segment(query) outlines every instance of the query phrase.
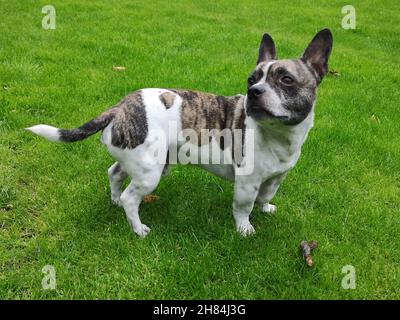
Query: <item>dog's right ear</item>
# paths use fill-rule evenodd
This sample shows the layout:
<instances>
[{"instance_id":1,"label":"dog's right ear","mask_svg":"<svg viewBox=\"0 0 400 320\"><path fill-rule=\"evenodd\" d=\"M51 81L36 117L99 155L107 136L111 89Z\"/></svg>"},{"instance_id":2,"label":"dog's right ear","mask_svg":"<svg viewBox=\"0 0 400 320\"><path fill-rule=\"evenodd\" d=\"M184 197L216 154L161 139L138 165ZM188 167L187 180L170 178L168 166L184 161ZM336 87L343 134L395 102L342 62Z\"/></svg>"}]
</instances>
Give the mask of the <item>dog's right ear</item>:
<instances>
[{"instance_id":1,"label":"dog's right ear","mask_svg":"<svg viewBox=\"0 0 400 320\"><path fill-rule=\"evenodd\" d=\"M276 53L275 44L271 36L267 33L265 33L262 38L259 49L259 55L257 63L258 64L262 62L268 62L266 61L276 60Z\"/></svg>"}]
</instances>

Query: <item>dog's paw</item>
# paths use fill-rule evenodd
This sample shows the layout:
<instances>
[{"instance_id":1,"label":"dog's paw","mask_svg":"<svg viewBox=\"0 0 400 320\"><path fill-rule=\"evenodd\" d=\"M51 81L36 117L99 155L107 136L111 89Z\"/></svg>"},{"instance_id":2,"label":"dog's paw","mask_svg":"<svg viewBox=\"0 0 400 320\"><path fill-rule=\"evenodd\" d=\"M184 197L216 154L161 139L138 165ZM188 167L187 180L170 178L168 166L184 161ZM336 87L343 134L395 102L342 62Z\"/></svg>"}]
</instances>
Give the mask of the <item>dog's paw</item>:
<instances>
[{"instance_id":1,"label":"dog's paw","mask_svg":"<svg viewBox=\"0 0 400 320\"><path fill-rule=\"evenodd\" d=\"M112 203L120 207L122 207L122 203L120 199L120 195L111 195L111 197Z\"/></svg>"},{"instance_id":2,"label":"dog's paw","mask_svg":"<svg viewBox=\"0 0 400 320\"><path fill-rule=\"evenodd\" d=\"M147 226L144 224L142 224L138 226L133 226L133 231L142 238L146 237L150 231L151 229Z\"/></svg>"},{"instance_id":3,"label":"dog's paw","mask_svg":"<svg viewBox=\"0 0 400 320\"><path fill-rule=\"evenodd\" d=\"M271 214L275 214L277 212L277 208L276 206L272 204L267 203L262 206L262 212Z\"/></svg>"},{"instance_id":4,"label":"dog's paw","mask_svg":"<svg viewBox=\"0 0 400 320\"><path fill-rule=\"evenodd\" d=\"M237 231L243 236L249 236L255 233L255 229L254 228L249 221L243 221L237 225Z\"/></svg>"}]
</instances>

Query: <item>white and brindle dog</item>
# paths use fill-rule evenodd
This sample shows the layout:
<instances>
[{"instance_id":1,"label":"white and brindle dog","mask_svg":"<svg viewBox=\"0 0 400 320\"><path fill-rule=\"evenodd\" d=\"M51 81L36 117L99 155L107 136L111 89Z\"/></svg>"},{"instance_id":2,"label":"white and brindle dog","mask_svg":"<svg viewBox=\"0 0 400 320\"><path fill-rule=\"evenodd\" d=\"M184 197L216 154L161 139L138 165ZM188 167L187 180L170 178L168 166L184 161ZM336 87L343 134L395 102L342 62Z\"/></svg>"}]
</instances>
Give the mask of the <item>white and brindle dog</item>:
<instances>
[{"instance_id":1,"label":"white and brindle dog","mask_svg":"<svg viewBox=\"0 0 400 320\"><path fill-rule=\"evenodd\" d=\"M293 168L299 158L302 146L313 124L317 88L328 70L328 60L332 47L332 34L327 28L316 34L300 59L292 60L277 60L274 42L268 34L264 34L259 50L259 55L256 68L249 78L247 95L221 96L188 90L144 89L133 92L116 105L96 118L76 129L66 130L44 125L37 125L27 129L52 141L71 142L80 141L103 129L102 141L107 147L110 154L118 161L108 169L112 200L117 204L123 206L127 217L135 233L142 237L146 236L150 230L139 218L139 206L144 196L150 194L157 186L163 173L168 166L167 153L163 163L157 160L152 147L156 140L155 136L161 132L170 138L164 140L164 150L174 146L179 149L183 144L169 137L169 127L171 123L177 124L177 130L192 129L198 134L204 129L229 130L241 129L243 134L243 146L250 144L254 146L253 170L248 174L237 174L240 164L234 158L229 165L203 165L206 169L235 183L234 192L233 213L238 231L243 235L250 235L255 231L249 220L255 202L261 205L263 212L273 213L277 208L270 202L289 170ZM234 149L232 145L227 146L210 138L208 144L217 144L219 150ZM128 176L132 179L128 187L122 192L121 187L123 182ZM247 152L242 153L242 160L246 160ZM204 141L195 148L202 148ZM234 152L230 152L233 159Z\"/></svg>"}]
</instances>

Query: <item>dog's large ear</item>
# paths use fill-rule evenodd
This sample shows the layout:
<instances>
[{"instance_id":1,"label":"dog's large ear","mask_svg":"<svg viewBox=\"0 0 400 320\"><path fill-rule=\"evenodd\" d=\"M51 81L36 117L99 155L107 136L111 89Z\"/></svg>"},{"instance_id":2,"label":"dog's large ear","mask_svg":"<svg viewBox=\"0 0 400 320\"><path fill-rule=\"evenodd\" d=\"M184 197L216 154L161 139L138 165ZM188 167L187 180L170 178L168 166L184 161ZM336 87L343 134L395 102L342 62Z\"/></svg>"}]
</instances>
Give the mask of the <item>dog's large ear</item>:
<instances>
[{"instance_id":1,"label":"dog's large ear","mask_svg":"<svg viewBox=\"0 0 400 320\"><path fill-rule=\"evenodd\" d=\"M332 49L333 39L331 31L328 29L323 29L316 34L311 42L306 49L301 59L302 60L314 69L319 79L317 80L321 81L324 76L328 71L328 60Z\"/></svg>"},{"instance_id":2,"label":"dog's large ear","mask_svg":"<svg viewBox=\"0 0 400 320\"><path fill-rule=\"evenodd\" d=\"M259 55L257 63L258 64L261 62L271 61L276 59L276 51L274 42L271 36L267 33L265 33L262 38L259 49Z\"/></svg>"}]
</instances>

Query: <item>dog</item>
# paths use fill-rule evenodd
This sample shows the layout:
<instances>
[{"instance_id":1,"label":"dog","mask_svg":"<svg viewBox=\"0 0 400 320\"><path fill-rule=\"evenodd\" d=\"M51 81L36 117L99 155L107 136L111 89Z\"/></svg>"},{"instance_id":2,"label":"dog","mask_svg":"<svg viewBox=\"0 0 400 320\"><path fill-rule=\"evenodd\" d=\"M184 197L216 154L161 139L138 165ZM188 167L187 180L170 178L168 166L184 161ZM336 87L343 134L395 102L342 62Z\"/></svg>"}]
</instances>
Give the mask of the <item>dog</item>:
<instances>
[{"instance_id":1,"label":"dog","mask_svg":"<svg viewBox=\"0 0 400 320\"><path fill-rule=\"evenodd\" d=\"M80 141L102 130L102 141L107 147L109 152L117 161L108 170L112 201L123 207L134 232L144 238L151 229L140 221L139 206L145 196L153 192L169 165L168 154L173 150L180 151L186 143L170 136L169 127L174 123L178 132L189 130L199 137L204 129L217 130L240 131L242 140L240 149L235 142L229 144L210 136L199 143L189 143L191 149L202 153L201 149L207 146L231 158L231 162L227 164L203 164L204 168L219 176L234 182L233 214L237 229L244 237L255 232L249 218L255 203L260 205L264 213L274 213L277 209L271 202L283 180L299 159L302 147L314 122L314 111L318 87L328 70L328 60L333 46L333 37L329 29L324 29L316 34L300 58L291 60L278 60L274 41L268 33L264 34L261 41L256 67L248 79L247 95L222 96L190 90L174 89L141 89L130 94L109 110L78 128L70 130L60 129L46 125L38 125L28 128L28 130L51 141L68 142ZM239 173L243 163L251 163L251 170L244 174ZM123 181L130 176L131 181L127 188L122 191ZM158 161L160 155L154 153L155 148L161 152L163 161ZM165 137L160 139L160 133Z\"/></svg>"}]
</instances>

